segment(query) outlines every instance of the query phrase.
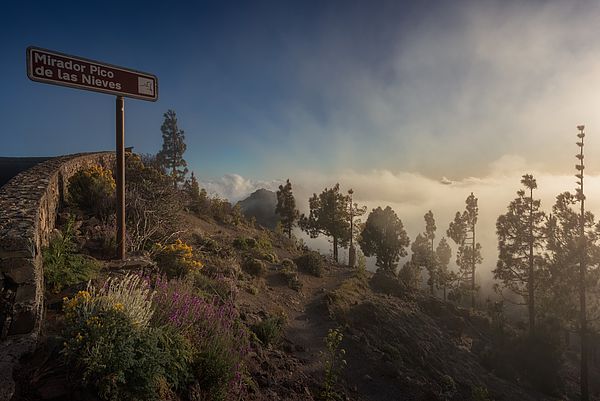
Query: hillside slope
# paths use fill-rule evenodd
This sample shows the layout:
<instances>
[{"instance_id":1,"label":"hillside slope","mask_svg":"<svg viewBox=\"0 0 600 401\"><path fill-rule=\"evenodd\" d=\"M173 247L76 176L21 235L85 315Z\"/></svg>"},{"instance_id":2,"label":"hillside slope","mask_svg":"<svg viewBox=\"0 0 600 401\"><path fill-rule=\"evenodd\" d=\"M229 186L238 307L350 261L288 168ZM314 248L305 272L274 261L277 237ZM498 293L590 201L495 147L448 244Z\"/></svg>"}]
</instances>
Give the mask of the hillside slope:
<instances>
[{"instance_id":1,"label":"hillside slope","mask_svg":"<svg viewBox=\"0 0 600 401\"><path fill-rule=\"evenodd\" d=\"M345 349L347 364L335 386L339 399L366 401L407 400L516 401L553 400L526 387L500 378L482 365L481 358L492 345L490 320L482 314L463 309L418 292L410 291L394 278L362 271L352 270L324 258L321 276L316 277L300 267L292 281L284 265L306 254L307 250L273 231L242 224L236 226L219 223L209 217L185 213L182 228L185 238L203 257L205 274L231 279L237 289L234 299L242 322L252 331L260 323L279 316L283 322L281 339L268 344L254 337L247 359L247 393L244 400L318 400L322 390L326 347L324 339L330 329L339 328L343 336L341 347ZM48 340L23 366L18 376L20 388L15 400L42 400L79 399L68 391L68 378L58 356L59 345L53 320L60 322L60 313L49 311ZM105 261L104 271L109 275L121 275L124 269L136 268L136 263L121 265ZM252 275L245 267L250 254L251 258L261 258L265 270ZM60 299L69 292L58 294L48 303L56 311L60 310Z\"/></svg>"}]
</instances>

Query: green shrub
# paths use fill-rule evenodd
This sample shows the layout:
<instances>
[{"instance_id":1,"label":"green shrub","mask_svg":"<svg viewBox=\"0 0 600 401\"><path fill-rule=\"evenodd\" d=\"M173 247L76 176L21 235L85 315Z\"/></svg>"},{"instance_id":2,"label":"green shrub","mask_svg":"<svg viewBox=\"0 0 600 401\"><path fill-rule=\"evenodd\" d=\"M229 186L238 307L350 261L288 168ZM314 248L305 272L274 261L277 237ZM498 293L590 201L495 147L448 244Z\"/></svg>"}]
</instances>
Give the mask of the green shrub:
<instances>
[{"instance_id":1,"label":"green shrub","mask_svg":"<svg viewBox=\"0 0 600 401\"><path fill-rule=\"evenodd\" d=\"M162 375L171 389L179 392L192 382L193 378L192 366L194 354L192 346L189 341L176 330L168 326L162 326L154 331L154 335L158 341L158 345L161 352L160 358L162 362L163 371Z\"/></svg>"},{"instance_id":2,"label":"green shrub","mask_svg":"<svg viewBox=\"0 0 600 401\"><path fill-rule=\"evenodd\" d=\"M45 284L52 292L59 292L65 287L75 284L87 281L94 277L97 273L99 266L94 260L87 258L83 255L75 254L76 247L73 241L73 231L74 219L70 218L66 225L61 233L50 240L49 246L42 251L43 259Z\"/></svg>"},{"instance_id":3,"label":"green shrub","mask_svg":"<svg viewBox=\"0 0 600 401\"><path fill-rule=\"evenodd\" d=\"M441 390L439 395L441 399L447 400L451 399L456 395L457 389L456 383L452 377L448 375L443 375L441 379Z\"/></svg>"},{"instance_id":4,"label":"green shrub","mask_svg":"<svg viewBox=\"0 0 600 401\"><path fill-rule=\"evenodd\" d=\"M298 277L297 268L296 264L290 259L284 259L281 263L281 268L280 272L284 277L287 283L288 287L297 291L298 291L302 288L302 284Z\"/></svg>"},{"instance_id":5,"label":"green shrub","mask_svg":"<svg viewBox=\"0 0 600 401\"><path fill-rule=\"evenodd\" d=\"M251 284L248 284L245 288L248 293L252 295L257 295L259 292L259 288Z\"/></svg>"},{"instance_id":6,"label":"green shrub","mask_svg":"<svg viewBox=\"0 0 600 401\"><path fill-rule=\"evenodd\" d=\"M321 399L325 401L334 401L342 399L339 393L335 390L340 374L347 364L345 358L345 349L341 348L341 343L343 339L343 335L339 329L330 329L324 340L327 350L324 355L325 359L325 368L323 385L323 389L321 393Z\"/></svg>"},{"instance_id":7,"label":"green shrub","mask_svg":"<svg viewBox=\"0 0 600 401\"><path fill-rule=\"evenodd\" d=\"M115 180L113 179L111 170L102 167L98 165L93 165L79 170L69 179L68 184L69 201L82 209L101 217L105 217L112 213L114 209Z\"/></svg>"},{"instance_id":8,"label":"green shrub","mask_svg":"<svg viewBox=\"0 0 600 401\"><path fill-rule=\"evenodd\" d=\"M201 292L210 296L217 296L222 301L230 301L234 300L237 294L237 287L234 280L223 277L214 278L205 274L203 270L196 270L188 273L188 279L192 282L194 287L201 291Z\"/></svg>"},{"instance_id":9,"label":"green shrub","mask_svg":"<svg viewBox=\"0 0 600 401\"><path fill-rule=\"evenodd\" d=\"M272 253L263 253L261 256L261 258L269 263L274 264L278 263L279 261L279 260L276 254Z\"/></svg>"},{"instance_id":10,"label":"green shrub","mask_svg":"<svg viewBox=\"0 0 600 401\"><path fill-rule=\"evenodd\" d=\"M283 328L285 324L285 318L282 315L269 317L256 324L254 324L251 328L255 335L261 342L265 346L278 344L277 343L281 340Z\"/></svg>"},{"instance_id":11,"label":"green shrub","mask_svg":"<svg viewBox=\"0 0 600 401\"><path fill-rule=\"evenodd\" d=\"M268 236L264 234L260 234L256 238L248 237L239 237L235 239L232 244L237 249L243 251L249 251L256 250L260 253L272 253L272 244Z\"/></svg>"},{"instance_id":12,"label":"green shrub","mask_svg":"<svg viewBox=\"0 0 600 401\"><path fill-rule=\"evenodd\" d=\"M206 348L201 351L196 360L194 368L195 376L202 391L209 400L214 401L222 401L227 399L228 387L229 382L234 378L235 372L235 359L230 351L227 343L223 341L221 337L215 337Z\"/></svg>"},{"instance_id":13,"label":"green shrub","mask_svg":"<svg viewBox=\"0 0 600 401\"><path fill-rule=\"evenodd\" d=\"M299 269L307 273L317 277L321 277L323 272L324 262L323 264L323 259L319 253L312 251L310 251L295 259L295 262Z\"/></svg>"},{"instance_id":14,"label":"green shrub","mask_svg":"<svg viewBox=\"0 0 600 401\"><path fill-rule=\"evenodd\" d=\"M242 265L242 269L249 274L255 277L259 277L263 276L266 272L266 267L263 261L255 258L249 258L245 259Z\"/></svg>"},{"instance_id":15,"label":"green shrub","mask_svg":"<svg viewBox=\"0 0 600 401\"><path fill-rule=\"evenodd\" d=\"M472 395L473 401L493 401L489 394L488 389L485 387L480 386L476 386L472 388Z\"/></svg>"},{"instance_id":16,"label":"green shrub","mask_svg":"<svg viewBox=\"0 0 600 401\"><path fill-rule=\"evenodd\" d=\"M254 249L258 247L257 241L253 238L237 237L239 238L234 239L233 244L234 248L239 249L237 250L248 251Z\"/></svg>"},{"instance_id":17,"label":"green shrub","mask_svg":"<svg viewBox=\"0 0 600 401\"><path fill-rule=\"evenodd\" d=\"M270 239L267 234L263 233L260 233L256 238L257 245L258 249L259 249L264 252L271 252L273 247Z\"/></svg>"},{"instance_id":18,"label":"green shrub","mask_svg":"<svg viewBox=\"0 0 600 401\"><path fill-rule=\"evenodd\" d=\"M286 258L281 261L281 265L282 269L288 269L293 271L297 271L297 266L295 262L290 259Z\"/></svg>"},{"instance_id":19,"label":"green shrub","mask_svg":"<svg viewBox=\"0 0 600 401\"><path fill-rule=\"evenodd\" d=\"M233 253L231 247L227 245L221 243L212 238L203 236L195 232L192 236L197 246L196 247L198 251L204 254L218 256L216 257L225 258L233 256Z\"/></svg>"}]
</instances>

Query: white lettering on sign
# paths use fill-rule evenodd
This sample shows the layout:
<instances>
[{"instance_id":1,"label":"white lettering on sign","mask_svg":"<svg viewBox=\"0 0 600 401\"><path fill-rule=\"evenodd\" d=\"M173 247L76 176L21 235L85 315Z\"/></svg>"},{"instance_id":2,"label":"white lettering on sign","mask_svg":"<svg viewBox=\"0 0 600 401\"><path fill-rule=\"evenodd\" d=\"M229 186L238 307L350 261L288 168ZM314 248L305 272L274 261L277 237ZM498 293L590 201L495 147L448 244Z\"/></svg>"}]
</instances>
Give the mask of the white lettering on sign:
<instances>
[{"instance_id":1,"label":"white lettering on sign","mask_svg":"<svg viewBox=\"0 0 600 401\"><path fill-rule=\"evenodd\" d=\"M31 47L27 51L27 70L29 78L35 81L90 90L153 101L157 100L157 78L153 75L78 57L67 55L52 51Z\"/></svg>"}]
</instances>

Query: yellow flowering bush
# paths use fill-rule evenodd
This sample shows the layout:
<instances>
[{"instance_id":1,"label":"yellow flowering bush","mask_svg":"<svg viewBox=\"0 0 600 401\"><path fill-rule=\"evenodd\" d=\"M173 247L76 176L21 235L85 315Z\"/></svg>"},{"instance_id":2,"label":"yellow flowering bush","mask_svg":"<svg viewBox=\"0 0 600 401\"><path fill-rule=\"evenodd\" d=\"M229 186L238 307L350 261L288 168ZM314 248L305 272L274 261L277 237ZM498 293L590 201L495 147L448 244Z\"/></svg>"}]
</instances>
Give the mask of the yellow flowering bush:
<instances>
[{"instance_id":1,"label":"yellow flowering bush","mask_svg":"<svg viewBox=\"0 0 600 401\"><path fill-rule=\"evenodd\" d=\"M197 271L203 267L203 263L196 258L192 247L179 239L178 238L175 242L165 245L158 243L154 245L155 254L154 258L161 270L170 278L183 276L191 271Z\"/></svg>"},{"instance_id":2,"label":"yellow flowering bush","mask_svg":"<svg viewBox=\"0 0 600 401\"><path fill-rule=\"evenodd\" d=\"M155 399L159 382L173 390L183 390L192 380L191 366L192 356L192 346L182 335L167 327L154 327L148 324L153 313L152 305L153 291L150 292L148 283L137 275L126 275L125 277L111 279L99 290L89 285L87 291L81 291L71 298L63 298L63 307L65 314L64 344L63 353L72 375L79 379L72 382L77 386L81 385L103 400L135 401Z\"/></svg>"},{"instance_id":3,"label":"yellow flowering bush","mask_svg":"<svg viewBox=\"0 0 600 401\"><path fill-rule=\"evenodd\" d=\"M107 216L111 212L113 207L116 184L111 170L98 165L93 165L79 170L69 179L68 188L70 201L82 209L103 217Z\"/></svg>"}]
</instances>

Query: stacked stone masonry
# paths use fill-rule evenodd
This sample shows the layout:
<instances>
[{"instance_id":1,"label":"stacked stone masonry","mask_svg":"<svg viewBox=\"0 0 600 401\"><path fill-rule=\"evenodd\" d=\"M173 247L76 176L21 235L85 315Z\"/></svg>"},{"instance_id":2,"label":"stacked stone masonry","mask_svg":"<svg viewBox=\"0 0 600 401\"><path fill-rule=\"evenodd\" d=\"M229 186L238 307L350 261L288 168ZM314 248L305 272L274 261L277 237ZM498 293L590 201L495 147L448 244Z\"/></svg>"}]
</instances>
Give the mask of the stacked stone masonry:
<instances>
[{"instance_id":1,"label":"stacked stone masonry","mask_svg":"<svg viewBox=\"0 0 600 401\"><path fill-rule=\"evenodd\" d=\"M27 352L34 346L42 326L44 311L44 287L42 257L42 249L48 245L50 235L55 227L57 212L67 197L67 187L69 178L82 167L98 164L110 168L114 162L114 153L104 152L64 156L51 159L18 174L0 189L0 372L15 363L23 352Z\"/></svg>"}]
</instances>

